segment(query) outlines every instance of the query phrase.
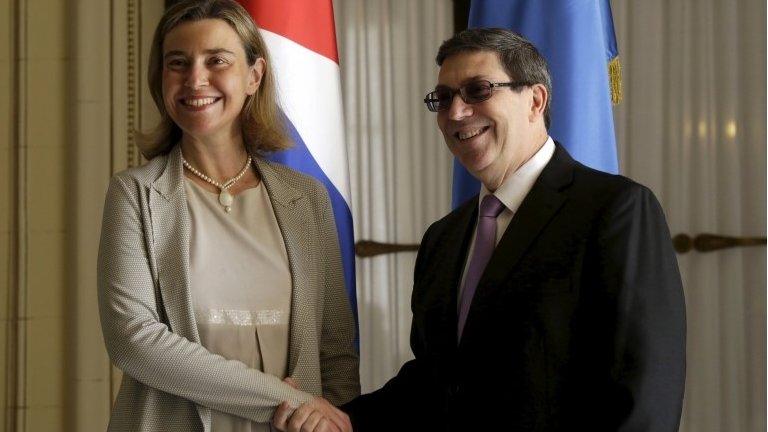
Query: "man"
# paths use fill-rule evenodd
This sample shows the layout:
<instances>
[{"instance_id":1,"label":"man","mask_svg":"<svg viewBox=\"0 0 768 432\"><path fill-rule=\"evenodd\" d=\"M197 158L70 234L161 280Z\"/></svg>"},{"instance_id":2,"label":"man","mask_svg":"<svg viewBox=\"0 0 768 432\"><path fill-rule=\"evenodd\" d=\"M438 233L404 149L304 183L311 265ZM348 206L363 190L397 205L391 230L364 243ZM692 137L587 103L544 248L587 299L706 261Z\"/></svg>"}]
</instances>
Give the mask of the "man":
<instances>
[{"instance_id":1,"label":"man","mask_svg":"<svg viewBox=\"0 0 768 432\"><path fill-rule=\"evenodd\" d=\"M429 109L437 112L437 123L451 152L483 185L478 195L429 227L423 239L415 266L411 344L415 356L380 390L360 397L345 407L356 430L515 431L677 431L681 411L685 370L685 304L676 259L662 210L650 190L626 178L595 171L574 161L563 147L548 136L551 82L546 62L531 43L514 33L498 29L469 29L444 42L438 51L438 86L424 99Z\"/></svg>"}]
</instances>

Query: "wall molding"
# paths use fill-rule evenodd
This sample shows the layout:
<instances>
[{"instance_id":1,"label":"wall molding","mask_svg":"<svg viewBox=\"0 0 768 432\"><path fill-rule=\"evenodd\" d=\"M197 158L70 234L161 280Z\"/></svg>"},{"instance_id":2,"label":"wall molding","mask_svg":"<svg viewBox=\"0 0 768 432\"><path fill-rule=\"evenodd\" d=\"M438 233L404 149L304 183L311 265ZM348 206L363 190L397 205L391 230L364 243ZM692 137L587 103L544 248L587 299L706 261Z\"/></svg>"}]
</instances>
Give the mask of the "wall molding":
<instances>
[{"instance_id":1,"label":"wall molding","mask_svg":"<svg viewBox=\"0 0 768 432\"><path fill-rule=\"evenodd\" d=\"M27 59L27 0L16 0L11 2L13 23L11 56L13 64L11 76L11 87L13 91L11 110L12 119L13 191L11 240L10 261L10 282L8 292L8 318L6 356L6 416L5 431L24 431L26 423L27 394L26 390L27 302L28 240L28 216L27 193L28 162L26 136L27 112Z\"/></svg>"},{"instance_id":2,"label":"wall molding","mask_svg":"<svg viewBox=\"0 0 768 432\"><path fill-rule=\"evenodd\" d=\"M126 133L127 167L135 167L141 165L141 155L136 142L135 132L139 126L140 120L138 116L138 102L141 96L139 91L141 82L139 73L140 65L138 54L140 49L139 40L141 17L139 0L127 0L126 4L127 34L126 46L127 68L127 92Z\"/></svg>"},{"instance_id":3,"label":"wall molding","mask_svg":"<svg viewBox=\"0 0 768 432\"><path fill-rule=\"evenodd\" d=\"M114 35L111 19L118 3L99 0L75 0L71 6L69 18L69 49L72 60L67 81L70 89L68 101L69 132L67 162L73 169L68 172L71 195L66 222L67 246L68 291L65 299L67 312L73 315L67 321L66 392L63 429L86 432L104 430L109 419L110 367L99 324L96 279L96 268L102 208L106 189L113 164L112 138L114 126L110 109L114 105L112 75L114 65L111 61Z\"/></svg>"}]
</instances>

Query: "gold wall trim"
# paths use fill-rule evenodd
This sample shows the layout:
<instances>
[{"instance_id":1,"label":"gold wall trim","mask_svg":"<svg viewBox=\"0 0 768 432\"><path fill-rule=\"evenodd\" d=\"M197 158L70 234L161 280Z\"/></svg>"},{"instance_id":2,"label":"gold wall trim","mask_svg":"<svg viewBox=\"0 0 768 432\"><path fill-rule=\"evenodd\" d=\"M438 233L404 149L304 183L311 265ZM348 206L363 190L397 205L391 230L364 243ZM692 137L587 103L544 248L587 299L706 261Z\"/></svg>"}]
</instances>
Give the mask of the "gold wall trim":
<instances>
[{"instance_id":1,"label":"gold wall trim","mask_svg":"<svg viewBox=\"0 0 768 432\"><path fill-rule=\"evenodd\" d=\"M64 398L63 430L83 432L103 431L107 427L111 406L111 365L104 346L98 312L96 263L99 245L99 235L104 197L112 171L125 169L126 160L126 137L125 111L127 82L126 73L126 0L76 0L71 6L70 48L72 68L69 88L74 96L68 102L72 105L68 112L71 122L68 157L73 169L70 173L71 184L69 189L66 252L69 284L65 297L67 311L75 314L67 314L68 340L66 344L67 356L67 381Z\"/></svg>"},{"instance_id":2,"label":"gold wall trim","mask_svg":"<svg viewBox=\"0 0 768 432\"><path fill-rule=\"evenodd\" d=\"M127 115L126 119L127 131L127 167L134 167L140 165L141 157L136 141L135 132L139 123L137 115L138 111L139 90L138 59L137 55L139 44L138 38L140 21L140 10L136 0L127 0Z\"/></svg>"},{"instance_id":3,"label":"gold wall trim","mask_svg":"<svg viewBox=\"0 0 768 432\"><path fill-rule=\"evenodd\" d=\"M6 348L7 371L6 382L6 430L22 432L26 430L26 356L27 334L26 322L27 314L28 224L27 184L28 170L28 161L26 135L27 113L27 4L26 0L17 0L12 3L13 11L12 53L13 65L11 78L13 91L12 113L14 170L13 185L14 194L11 260L11 281L8 294L8 344Z\"/></svg>"},{"instance_id":4,"label":"gold wall trim","mask_svg":"<svg viewBox=\"0 0 768 432\"><path fill-rule=\"evenodd\" d=\"M365 258L377 256L383 254L403 252L413 252L418 251L420 245L418 243L414 244L385 243L368 240L361 240L355 243L355 252L357 257Z\"/></svg>"},{"instance_id":5,"label":"gold wall trim","mask_svg":"<svg viewBox=\"0 0 768 432\"><path fill-rule=\"evenodd\" d=\"M674 249L679 253L686 253L692 250L699 252L708 252L737 247L762 246L766 246L766 237L742 237L726 236L709 233L700 233L695 236L691 236L685 233L679 233L673 239Z\"/></svg>"}]
</instances>

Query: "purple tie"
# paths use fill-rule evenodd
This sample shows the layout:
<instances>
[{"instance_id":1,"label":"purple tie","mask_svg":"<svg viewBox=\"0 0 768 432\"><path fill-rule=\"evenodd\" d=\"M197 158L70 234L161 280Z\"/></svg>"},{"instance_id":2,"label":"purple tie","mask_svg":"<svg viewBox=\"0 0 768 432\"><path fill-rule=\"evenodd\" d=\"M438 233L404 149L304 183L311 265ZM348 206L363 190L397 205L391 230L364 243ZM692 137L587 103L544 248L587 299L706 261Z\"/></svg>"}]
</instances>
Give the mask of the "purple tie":
<instances>
[{"instance_id":1,"label":"purple tie","mask_svg":"<svg viewBox=\"0 0 768 432\"><path fill-rule=\"evenodd\" d=\"M467 271L459 304L458 329L458 340L460 340L471 303L479 281L495 247L496 237L496 219L506 206L494 195L489 194L484 197L480 206L480 212L472 257Z\"/></svg>"}]
</instances>

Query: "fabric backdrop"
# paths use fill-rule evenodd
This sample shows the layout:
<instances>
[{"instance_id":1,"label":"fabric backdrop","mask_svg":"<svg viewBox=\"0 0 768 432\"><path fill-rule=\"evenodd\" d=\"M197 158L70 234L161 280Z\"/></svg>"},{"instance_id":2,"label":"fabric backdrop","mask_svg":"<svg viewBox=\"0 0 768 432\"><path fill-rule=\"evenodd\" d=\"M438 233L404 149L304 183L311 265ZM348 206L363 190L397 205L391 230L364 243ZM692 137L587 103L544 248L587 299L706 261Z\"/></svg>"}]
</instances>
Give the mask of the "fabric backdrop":
<instances>
[{"instance_id":1,"label":"fabric backdrop","mask_svg":"<svg viewBox=\"0 0 768 432\"><path fill-rule=\"evenodd\" d=\"M355 238L394 243L419 243L427 225L450 210L451 158L436 125L434 113L427 112L422 99L434 87L438 70L434 60L438 45L452 34L452 6L450 0L335 0L334 4L343 88L347 140L349 151ZM364 392L377 388L394 375L400 365L412 357L408 342L411 318L410 307L412 272L416 254L409 252L357 259L357 280L360 321L361 379Z\"/></svg>"},{"instance_id":2,"label":"fabric backdrop","mask_svg":"<svg viewBox=\"0 0 768 432\"><path fill-rule=\"evenodd\" d=\"M765 2L758 0L647 0L640 2L612 2L624 78L624 100L614 110L621 173L649 186L658 196L666 212L672 234L705 232L737 236L766 236L766 87ZM420 99L435 83L437 69L433 60L440 42L452 33L451 0L335 0L351 176L356 238L399 243L418 242L428 224L448 212L450 205L451 159L434 122L434 115L424 110ZM766 430L766 309L766 247L757 247L678 255L686 293L688 321L688 363L686 397L681 432L760 431ZM379 387L412 355L407 342L411 316L409 308L414 252L356 259L361 338L361 378L364 392Z\"/></svg>"},{"instance_id":3,"label":"fabric backdrop","mask_svg":"<svg viewBox=\"0 0 768 432\"><path fill-rule=\"evenodd\" d=\"M646 0L642 2L612 2L624 74L624 101L615 110L622 173L651 187L661 200L673 233L714 233L732 236L766 236L766 60L765 29L766 3L761 0ZM687 383L681 432L758 431L766 430L766 332L766 247L757 247L678 255L687 302Z\"/></svg>"}]
</instances>

